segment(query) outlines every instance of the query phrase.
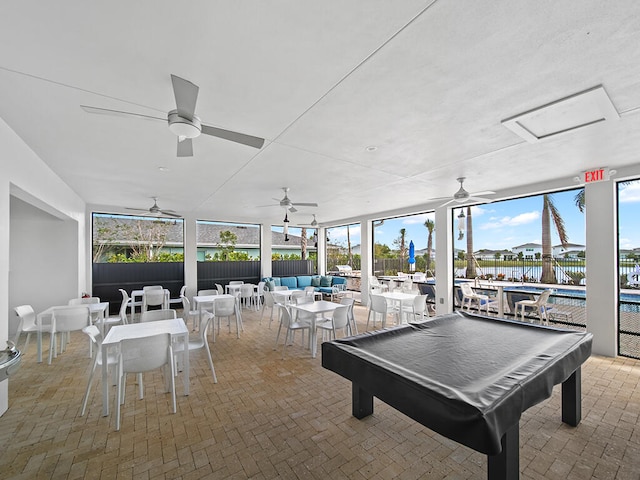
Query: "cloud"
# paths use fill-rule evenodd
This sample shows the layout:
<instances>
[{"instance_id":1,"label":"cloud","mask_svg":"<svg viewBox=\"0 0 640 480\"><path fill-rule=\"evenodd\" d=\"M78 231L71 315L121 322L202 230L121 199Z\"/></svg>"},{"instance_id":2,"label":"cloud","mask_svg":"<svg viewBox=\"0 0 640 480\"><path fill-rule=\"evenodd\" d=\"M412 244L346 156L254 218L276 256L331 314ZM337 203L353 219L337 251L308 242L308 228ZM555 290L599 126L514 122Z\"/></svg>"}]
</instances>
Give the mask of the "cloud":
<instances>
[{"instance_id":1,"label":"cloud","mask_svg":"<svg viewBox=\"0 0 640 480\"><path fill-rule=\"evenodd\" d=\"M346 226L344 227L337 227L328 229L329 236L333 244L342 240L346 241L347 235L347 230ZM360 242L360 238L361 228L359 224L349 226L349 233L352 245L354 241L356 242Z\"/></svg>"},{"instance_id":2,"label":"cloud","mask_svg":"<svg viewBox=\"0 0 640 480\"><path fill-rule=\"evenodd\" d=\"M422 214L416 215L412 215L403 219L402 224L407 225L418 224L423 225L427 219L435 220L435 215L434 211L429 213Z\"/></svg>"},{"instance_id":3,"label":"cloud","mask_svg":"<svg viewBox=\"0 0 640 480\"><path fill-rule=\"evenodd\" d=\"M627 185L623 185L619 193L619 203L633 203L640 202L640 182L632 182Z\"/></svg>"},{"instance_id":4,"label":"cloud","mask_svg":"<svg viewBox=\"0 0 640 480\"><path fill-rule=\"evenodd\" d=\"M513 217L505 216L500 218L496 217L491 217L489 222L484 223L478 227L482 230L495 229L505 227L509 227L525 225L534 222L540 218L540 211L533 211L520 214Z\"/></svg>"}]
</instances>

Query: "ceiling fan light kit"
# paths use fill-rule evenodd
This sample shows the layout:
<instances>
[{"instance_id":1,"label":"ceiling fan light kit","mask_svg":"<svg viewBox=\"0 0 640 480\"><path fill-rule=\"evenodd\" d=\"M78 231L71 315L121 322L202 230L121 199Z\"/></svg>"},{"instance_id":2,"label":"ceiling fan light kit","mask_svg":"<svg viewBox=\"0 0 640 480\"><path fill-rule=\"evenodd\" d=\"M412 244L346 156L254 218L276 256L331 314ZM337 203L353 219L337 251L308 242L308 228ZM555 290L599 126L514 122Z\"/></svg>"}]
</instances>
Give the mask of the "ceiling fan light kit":
<instances>
[{"instance_id":1,"label":"ceiling fan light kit","mask_svg":"<svg viewBox=\"0 0 640 480\"><path fill-rule=\"evenodd\" d=\"M201 123L199 118L195 114L191 120L184 118L179 115L177 110L173 110L168 113L168 120L169 128L179 139L180 142L186 138L197 138L201 133Z\"/></svg>"}]
</instances>

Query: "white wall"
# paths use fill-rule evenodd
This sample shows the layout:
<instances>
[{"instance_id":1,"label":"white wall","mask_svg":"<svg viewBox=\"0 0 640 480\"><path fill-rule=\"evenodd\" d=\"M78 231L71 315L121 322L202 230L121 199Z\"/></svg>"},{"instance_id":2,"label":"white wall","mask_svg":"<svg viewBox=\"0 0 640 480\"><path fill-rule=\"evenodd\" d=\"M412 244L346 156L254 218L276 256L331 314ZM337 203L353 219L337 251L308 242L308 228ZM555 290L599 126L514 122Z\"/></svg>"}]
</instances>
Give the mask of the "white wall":
<instances>
[{"instance_id":1,"label":"white wall","mask_svg":"<svg viewBox=\"0 0 640 480\"><path fill-rule=\"evenodd\" d=\"M12 236L11 198L16 197L59 219L61 224L68 225L60 228L70 243L68 252L63 255L73 259L62 274L62 281L70 283L69 292L79 292L87 289L87 267L85 204L79 196L74 192L40 160L4 122L0 119L0 207L0 313L0 348L4 348L5 342L8 337L9 316L14 306L9 297L9 286L11 259L12 237L15 243L21 227L23 232L36 230L34 226L22 225ZM9 379L0 383L0 414L4 413L8 407ZM27 297L26 286L12 285L11 295L21 299ZM42 255L55 255L56 251L40 251ZM61 248L56 239L48 238L57 248ZM27 289L40 286L34 274L34 284ZM71 225L75 225L75 232L71 233ZM37 263L32 269L38 271ZM20 276L27 274L23 271Z\"/></svg>"}]
</instances>

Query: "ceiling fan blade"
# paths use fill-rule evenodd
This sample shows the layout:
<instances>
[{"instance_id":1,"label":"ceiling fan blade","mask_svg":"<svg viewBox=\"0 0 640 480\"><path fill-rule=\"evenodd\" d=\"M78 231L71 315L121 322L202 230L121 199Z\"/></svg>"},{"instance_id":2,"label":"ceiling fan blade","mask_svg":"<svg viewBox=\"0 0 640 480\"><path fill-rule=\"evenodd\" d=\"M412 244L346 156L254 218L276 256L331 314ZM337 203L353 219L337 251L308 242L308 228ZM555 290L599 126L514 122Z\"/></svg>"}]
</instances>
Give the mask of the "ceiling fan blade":
<instances>
[{"instance_id":1,"label":"ceiling fan blade","mask_svg":"<svg viewBox=\"0 0 640 480\"><path fill-rule=\"evenodd\" d=\"M102 108L83 105L79 106L88 113L98 114L127 117L137 117L145 119L155 120L159 120L165 122L167 121L167 119L153 116L129 112L115 110Z\"/></svg>"},{"instance_id":2,"label":"ceiling fan blade","mask_svg":"<svg viewBox=\"0 0 640 480\"><path fill-rule=\"evenodd\" d=\"M319 205L316 203L304 203L294 202L296 203L292 203L292 205L299 206L317 207Z\"/></svg>"},{"instance_id":3,"label":"ceiling fan blade","mask_svg":"<svg viewBox=\"0 0 640 480\"><path fill-rule=\"evenodd\" d=\"M173 217L177 218L181 218L181 215L174 213L174 211L160 210L160 213L164 215Z\"/></svg>"},{"instance_id":4,"label":"ceiling fan blade","mask_svg":"<svg viewBox=\"0 0 640 480\"><path fill-rule=\"evenodd\" d=\"M490 203L494 201L493 199L484 198L480 197L470 196L467 200L467 201L480 202L486 203Z\"/></svg>"},{"instance_id":5,"label":"ceiling fan blade","mask_svg":"<svg viewBox=\"0 0 640 480\"><path fill-rule=\"evenodd\" d=\"M291 206L288 210L292 213L296 213L298 211L295 207Z\"/></svg>"},{"instance_id":6,"label":"ceiling fan blade","mask_svg":"<svg viewBox=\"0 0 640 480\"><path fill-rule=\"evenodd\" d=\"M448 205L455 202L455 200L454 199L450 199L450 200L446 202L441 205L440 204L440 208Z\"/></svg>"},{"instance_id":7,"label":"ceiling fan blade","mask_svg":"<svg viewBox=\"0 0 640 480\"><path fill-rule=\"evenodd\" d=\"M136 211L143 212L149 212L149 210L148 208L146 209L135 208L125 207L126 210Z\"/></svg>"},{"instance_id":8,"label":"ceiling fan blade","mask_svg":"<svg viewBox=\"0 0 640 480\"><path fill-rule=\"evenodd\" d=\"M231 141L259 149L263 146L265 140L261 138L218 128L205 125L201 125L201 133L204 134L213 136Z\"/></svg>"},{"instance_id":9,"label":"ceiling fan blade","mask_svg":"<svg viewBox=\"0 0 640 480\"><path fill-rule=\"evenodd\" d=\"M470 193L470 196L474 197L479 196L488 195L492 195L496 193L497 192L491 191L482 191L480 192L476 192Z\"/></svg>"},{"instance_id":10,"label":"ceiling fan blade","mask_svg":"<svg viewBox=\"0 0 640 480\"><path fill-rule=\"evenodd\" d=\"M181 141L178 138L177 149L177 157L189 157L193 156L193 147L191 138L186 138Z\"/></svg>"},{"instance_id":11,"label":"ceiling fan blade","mask_svg":"<svg viewBox=\"0 0 640 480\"><path fill-rule=\"evenodd\" d=\"M172 74L171 76L178 115L187 119L192 120L195 112L195 108L199 89L199 87L191 82L182 78Z\"/></svg>"}]
</instances>

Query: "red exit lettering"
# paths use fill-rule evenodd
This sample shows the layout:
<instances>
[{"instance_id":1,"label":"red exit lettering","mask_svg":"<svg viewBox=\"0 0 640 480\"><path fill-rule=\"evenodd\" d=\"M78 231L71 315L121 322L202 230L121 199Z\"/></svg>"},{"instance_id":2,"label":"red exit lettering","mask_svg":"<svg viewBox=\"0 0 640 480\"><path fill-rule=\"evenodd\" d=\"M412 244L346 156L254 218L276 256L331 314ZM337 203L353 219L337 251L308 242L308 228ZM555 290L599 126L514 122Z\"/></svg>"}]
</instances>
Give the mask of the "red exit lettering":
<instances>
[{"instance_id":1,"label":"red exit lettering","mask_svg":"<svg viewBox=\"0 0 640 480\"><path fill-rule=\"evenodd\" d=\"M605 180L605 169L599 169L595 170L589 171L584 172L584 183L589 183L601 181Z\"/></svg>"}]
</instances>

